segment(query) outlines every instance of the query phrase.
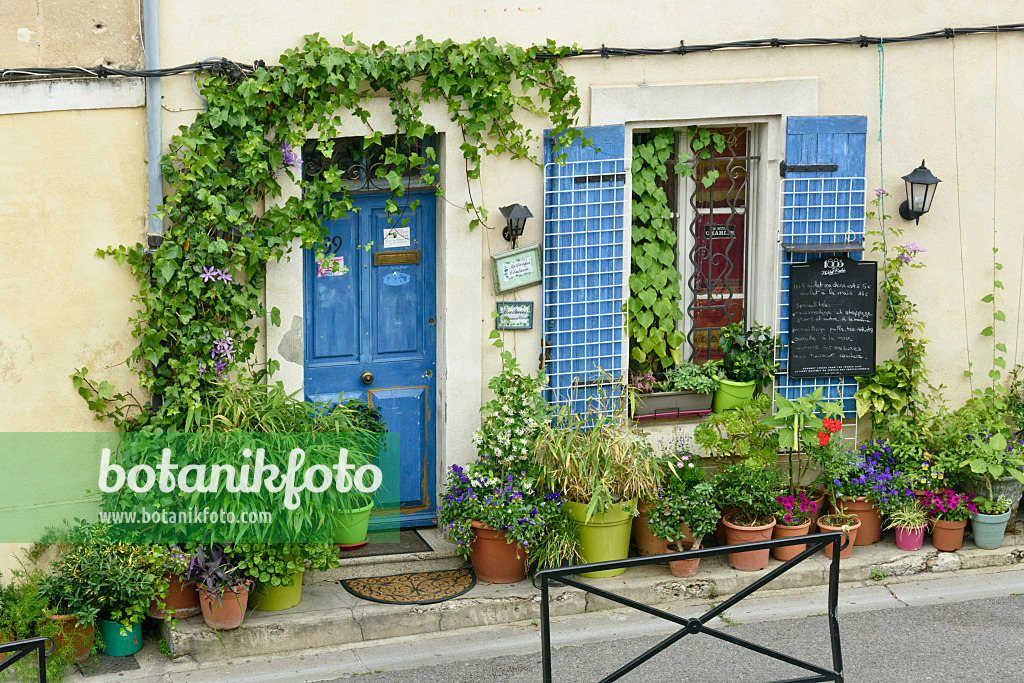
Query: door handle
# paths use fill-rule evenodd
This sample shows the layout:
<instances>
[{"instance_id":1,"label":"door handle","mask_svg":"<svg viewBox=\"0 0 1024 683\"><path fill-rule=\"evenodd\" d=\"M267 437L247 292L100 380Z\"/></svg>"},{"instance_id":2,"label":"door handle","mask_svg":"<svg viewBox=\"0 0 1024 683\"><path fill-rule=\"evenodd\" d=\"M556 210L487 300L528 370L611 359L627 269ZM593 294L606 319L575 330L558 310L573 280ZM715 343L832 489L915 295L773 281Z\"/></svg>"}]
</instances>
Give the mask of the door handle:
<instances>
[{"instance_id":1,"label":"door handle","mask_svg":"<svg viewBox=\"0 0 1024 683\"><path fill-rule=\"evenodd\" d=\"M364 384L368 385L372 383L374 379L373 372L365 371L360 374L360 379Z\"/></svg>"}]
</instances>

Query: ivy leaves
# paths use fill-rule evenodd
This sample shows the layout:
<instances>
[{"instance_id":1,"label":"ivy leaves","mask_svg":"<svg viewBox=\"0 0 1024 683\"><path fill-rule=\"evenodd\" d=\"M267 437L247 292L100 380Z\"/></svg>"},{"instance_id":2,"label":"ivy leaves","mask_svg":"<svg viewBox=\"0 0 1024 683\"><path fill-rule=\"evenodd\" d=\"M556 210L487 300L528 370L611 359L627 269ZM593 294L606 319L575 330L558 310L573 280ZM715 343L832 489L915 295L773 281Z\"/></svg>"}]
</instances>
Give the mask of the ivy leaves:
<instances>
[{"instance_id":1,"label":"ivy leaves","mask_svg":"<svg viewBox=\"0 0 1024 683\"><path fill-rule=\"evenodd\" d=\"M150 251L141 244L106 248L100 253L128 266L139 285L137 314L131 321L138 344L130 359L142 387L163 396L163 416L173 424L215 383L228 380L230 371L251 360L266 312L264 293L266 263L286 257L292 244L314 249L324 235L323 223L353 210L338 168L305 177L294 161L307 136L316 131L319 151L328 158L347 116L365 124L367 141L382 145L383 133L371 127L371 102L386 99L396 134L385 147L383 163L373 170L392 193L387 205L394 222L408 221L401 213L417 205L406 192L406 178L413 174L436 185L441 170L431 148L419 153L426 138L438 132L424 117L424 105L441 102L458 131L467 178L478 178L483 156L501 154L534 161L539 136L518 120L523 113L547 117L558 144L566 146L581 135L574 126L581 103L572 77L563 72L556 58L570 52L553 44L523 48L484 38L462 44L450 40L436 42L420 37L401 46L360 43L347 35L337 48L315 33L281 56L279 66L262 67L242 81L229 74L207 77L200 85L207 107L173 137L161 165L169 190L161 210L168 225L161 245ZM98 416L120 417L109 410L101 411L117 394L105 387L86 396ZM213 347L222 339L233 339L234 355L229 366L217 355L218 371L213 371ZM486 220L486 213L472 197L466 208L471 213L470 228ZM279 202L284 175L301 188L300 194ZM233 274L229 282L199 282L200 274L209 270ZM86 368L75 374L84 380Z\"/></svg>"},{"instance_id":2,"label":"ivy leaves","mask_svg":"<svg viewBox=\"0 0 1024 683\"><path fill-rule=\"evenodd\" d=\"M675 136L671 129L660 129L651 133L648 140L634 144L632 168L633 214L632 239L632 270L629 280L631 295L628 304L627 330L632 341L631 356L639 373L670 367L681 360L680 348L686 337L676 330L676 322L683 317L678 301L680 296L679 282L680 276L676 266L676 235L664 186L669 180L669 161L673 152Z\"/></svg>"}]
</instances>

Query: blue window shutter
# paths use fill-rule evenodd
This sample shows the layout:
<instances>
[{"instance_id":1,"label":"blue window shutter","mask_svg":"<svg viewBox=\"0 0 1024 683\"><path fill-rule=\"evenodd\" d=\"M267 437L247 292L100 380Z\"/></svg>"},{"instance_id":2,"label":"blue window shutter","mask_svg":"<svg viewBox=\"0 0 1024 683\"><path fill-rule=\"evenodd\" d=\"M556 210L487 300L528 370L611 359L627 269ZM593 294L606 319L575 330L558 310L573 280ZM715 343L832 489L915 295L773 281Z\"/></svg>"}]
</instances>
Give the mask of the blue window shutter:
<instances>
[{"instance_id":1,"label":"blue window shutter","mask_svg":"<svg viewBox=\"0 0 1024 683\"><path fill-rule=\"evenodd\" d=\"M549 401L557 405L571 404L574 411L585 412L588 400L603 396L612 399L590 408L613 409L625 378L624 358L625 250L624 212L625 190L625 126L581 128L583 138L592 140L592 146L583 146L578 139L566 148L555 148L554 141L546 134L544 152L544 271L543 330L545 369L549 379Z\"/></svg>"},{"instance_id":2,"label":"blue window shutter","mask_svg":"<svg viewBox=\"0 0 1024 683\"><path fill-rule=\"evenodd\" d=\"M796 244L862 242L864 237L865 167L867 119L862 116L825 116L821 117L788 117L785 162L789 166L835 164L835 171L787 171L782 182L781 238L783 242ZM781 251L778 330L783 342L779 360L783 371L776 377L776 388L785 398L794 399L821 387L827 400L841 402L847 418L856 415L854 395L858 387L855 378L789 378L787 374L789 317L789 264L814 260L829 253L788 253ZM849 255L859 259L860 251Z\"/></svg>"}]
</instances>

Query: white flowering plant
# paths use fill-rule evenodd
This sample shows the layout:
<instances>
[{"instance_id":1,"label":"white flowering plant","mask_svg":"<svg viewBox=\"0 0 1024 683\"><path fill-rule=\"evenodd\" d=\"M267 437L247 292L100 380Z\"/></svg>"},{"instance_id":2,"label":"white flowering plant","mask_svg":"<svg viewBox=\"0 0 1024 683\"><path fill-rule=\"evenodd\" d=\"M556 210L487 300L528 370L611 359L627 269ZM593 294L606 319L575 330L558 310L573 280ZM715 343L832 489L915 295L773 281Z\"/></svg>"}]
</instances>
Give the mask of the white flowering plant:
<instances>
[{"instance_id":1,"label":"white flowering plant","mask_svg":"<svg viewBox=\"0 0 1024 683\"><path fill-rule=\"evenodd\" d=\"M490 380L489 387L495 396L480 409L484 414L480 429L472 436L478 448L480 461L496 472L512 473L521 471L530 459L542 425L550 421L553 410L541 394L548 381L542 371L534 375L523 374L513 354L506 350L501 350L502 371ZM502 343L497 331L492 331L495 346L502 349Z\"/></svg>"}]
</instances>

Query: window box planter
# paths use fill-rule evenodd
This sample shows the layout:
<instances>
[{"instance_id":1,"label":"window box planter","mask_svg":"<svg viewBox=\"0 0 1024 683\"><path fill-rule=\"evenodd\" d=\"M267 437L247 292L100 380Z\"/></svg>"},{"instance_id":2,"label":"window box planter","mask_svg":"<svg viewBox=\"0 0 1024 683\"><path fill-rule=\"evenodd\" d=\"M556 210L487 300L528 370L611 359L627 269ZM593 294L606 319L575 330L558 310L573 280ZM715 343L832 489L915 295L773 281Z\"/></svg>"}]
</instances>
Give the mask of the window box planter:
<instances>
[{"instance_id":1,"label":"window box planter","mask_svg":"<svg viewBox=\"0 0 1024 683\"><path fill-rule=\"evenodd\" d=\"M643 394L637 394L632 418L636 420L651 419L660 419L690 416L701 416L711 412L711 405L714 394L706 394L687 391L680 392L658 392Z\"/></svg>"}]
</instances>

